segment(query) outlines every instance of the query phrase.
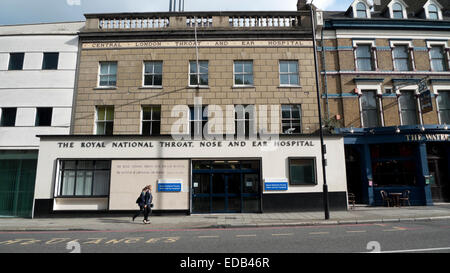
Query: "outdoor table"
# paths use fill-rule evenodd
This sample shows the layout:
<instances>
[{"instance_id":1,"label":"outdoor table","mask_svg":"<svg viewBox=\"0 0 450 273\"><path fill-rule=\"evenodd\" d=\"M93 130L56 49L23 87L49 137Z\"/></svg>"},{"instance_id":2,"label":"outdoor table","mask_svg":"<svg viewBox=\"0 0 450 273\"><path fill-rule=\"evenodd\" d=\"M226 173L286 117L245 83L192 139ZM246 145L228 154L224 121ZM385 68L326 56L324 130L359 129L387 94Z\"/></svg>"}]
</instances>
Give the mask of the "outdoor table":
<instances>
[{"instance_id":1,"label":"outdoor table","mask_svg":"<svg viewBox=\"0 0 450 273\"><path fill-rule=\"evenodd\" d=\"M402 193L389 193L390 196L392 196L392 200L394 201L394 206L400 207L400 198L402 195Z\"/></svg>"}]
</instances>

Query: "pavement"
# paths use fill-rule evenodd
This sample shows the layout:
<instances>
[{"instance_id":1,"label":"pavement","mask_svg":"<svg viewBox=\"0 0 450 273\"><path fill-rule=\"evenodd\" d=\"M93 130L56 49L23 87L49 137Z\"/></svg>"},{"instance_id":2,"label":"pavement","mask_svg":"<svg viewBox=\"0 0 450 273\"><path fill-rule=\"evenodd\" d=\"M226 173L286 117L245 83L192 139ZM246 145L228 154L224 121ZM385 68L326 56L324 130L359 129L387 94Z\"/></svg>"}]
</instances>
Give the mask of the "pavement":
<instances>
[{"instance_id":1,"label":"pavement","mask_svg":"<svg viewBox=\"0 0 450 273\"><path fill-rule=\"evenodd\" d=\"M91 217L81 218L76 216L69 218L39 218L33 219L0 217L0 232L14 231L18 232L23 231L118 231L159 230L173 230L192 229L272 227L287 226L338 225L418 221L430 221L450 219L450 203L440 203L433 206L391 207L377 207L357 206L346 211L330 211L330 220L324 220L324 212L302 212L247 214L199 214L187 215L155 216L150 217L151 224L142 224L142 215L133 222L130 217L116 216Z\"/></svg>"}]
</instances>

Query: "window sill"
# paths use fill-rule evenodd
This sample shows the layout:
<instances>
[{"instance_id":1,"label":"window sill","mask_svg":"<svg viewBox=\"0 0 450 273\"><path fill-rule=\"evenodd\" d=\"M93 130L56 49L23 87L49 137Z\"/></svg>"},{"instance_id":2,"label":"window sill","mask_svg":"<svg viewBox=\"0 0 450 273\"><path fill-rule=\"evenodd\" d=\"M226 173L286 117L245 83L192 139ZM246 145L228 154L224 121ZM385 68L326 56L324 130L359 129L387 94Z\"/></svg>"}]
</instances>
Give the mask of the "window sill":
<instances>
[{"instance_id":1,"label":"window sill","mask_svg":"<svg viewBox=\"0 0 450 273\"><path fill-rule=\"evenodd\" d=\"M252 85L253 86L247 85L249 86L234 86L236 85L232 86L232 89L256 89L256 87Z\"/></svg>"},{"instance_id":2,"label":"window sill","mask_svg":"<svg viewBox=\"0 0 450 273\"><path fill-rule=\"evenodd\" d=\"M137 88L141 90L142 89L163 89L163 86L144 86Z\"/></svg>"},{"instance_id":3,"label":"window sill","mask_svg":"<svg viewBox=\"0 0 450 273\"><path fill-rule=\"evenodd\" d=\"M92 90L117 90L117 87L115 86L110 86L108 87L97 87Z\"/></svg>"},{"instance_id":4,"label":"window sill","mask_svg":"<svg viewBox=\"0 0 450 273\"><path fill-rule=\"evenodd\" d=\"M300 85L282 85L278 86L279 89L286 88L293 88L291 89L300 88L301 90L302 86Z\"/></svg>"},{"instance_id":5,"label":"window sill","mask_svg":"<svg viewBox=\"0 0 450 273\"><path fill-rule=\"evenodd\" d=\"M100 196L59 196L53 197L56 199L93 199L108 198L108 196L107 195L104 195Z\"/></svg>"},{"instance_id":6,"label":"window sill","mask_svg":"<svg viewBox=\"0 0 450 273\"><path fill-rule=\"evenodd\" d=\"M185 88L190 89L210 89L210 86L188 86Z\"/></svg>"}]
</instances>

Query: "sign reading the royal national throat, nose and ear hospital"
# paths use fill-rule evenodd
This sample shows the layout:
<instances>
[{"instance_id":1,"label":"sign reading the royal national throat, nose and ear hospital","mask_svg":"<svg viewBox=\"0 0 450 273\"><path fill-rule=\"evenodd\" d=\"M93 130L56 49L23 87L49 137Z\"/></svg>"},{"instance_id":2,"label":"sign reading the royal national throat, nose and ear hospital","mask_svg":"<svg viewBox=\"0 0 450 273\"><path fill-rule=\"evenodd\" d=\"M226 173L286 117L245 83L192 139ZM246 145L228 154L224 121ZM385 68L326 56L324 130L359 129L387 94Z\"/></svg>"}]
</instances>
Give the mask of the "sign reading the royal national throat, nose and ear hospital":
<instances>
[{"instance_id":1,"label":"sign reading the royal national throat, nose and ear hospital","mask_svg":"<svg viewBox=\"0 0 450 273\"><path fill-rule=\"evenodd\" d=\"M82 48L85 49L105 49L138 48L195 48L196 44L195 41L137 41L135 42L109 42L87 43L83 43ZM312 41L290 40L277 40L255 41L248 40L250 41L197 41L197 47L209 47L213 48L215 47L219 48L228 47L272 47L276 48L283 47L313 47Z\"/></svg>"}]
</instances>

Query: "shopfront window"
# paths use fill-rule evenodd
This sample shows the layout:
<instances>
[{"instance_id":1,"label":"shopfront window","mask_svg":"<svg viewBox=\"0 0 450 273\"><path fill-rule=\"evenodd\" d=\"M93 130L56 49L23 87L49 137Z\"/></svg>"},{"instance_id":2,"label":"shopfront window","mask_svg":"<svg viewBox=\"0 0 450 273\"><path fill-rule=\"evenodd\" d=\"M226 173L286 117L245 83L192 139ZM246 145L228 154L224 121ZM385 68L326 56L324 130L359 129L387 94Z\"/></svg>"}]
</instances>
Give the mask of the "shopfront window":
<instances>
[{"instance_id":1,"label":"shopfront window","mask_svg":"<svg viewBox=\"0 0 450 273\"><path fill-rule=\"evenodd\" d=\"M316 174L315 159L311 158L290 158L289 161L289 181L290 185L316 185L317 183Z\"/></svg>"},{"instance_id":2,"label":"shopfront window","mask_svg":"<svg viewBox=\"0 0 450 273\"><path fill-rule=\"evenodd\" d=\"M416 171L417 170L415 154L416 146L412 144L395 143L397 144L382 144L372 145L371 147L372 167L373 181L375 187L392 186L413 186L417 184Z\"/></svg>"},{"instance_id":3,"label":"shopfront window","mask_svg":"<svg viewBox=\"0 0 450 273\"><path fill-rule=\"evenodd\" d=\"M69 160L67 161L63 160L60 165L60 185L59 196L64 197L83 197L90 196L94 197L105 196L109 195L109 186L111 167L110 161L81 161Z\"/></svg>"}]
</instances>

